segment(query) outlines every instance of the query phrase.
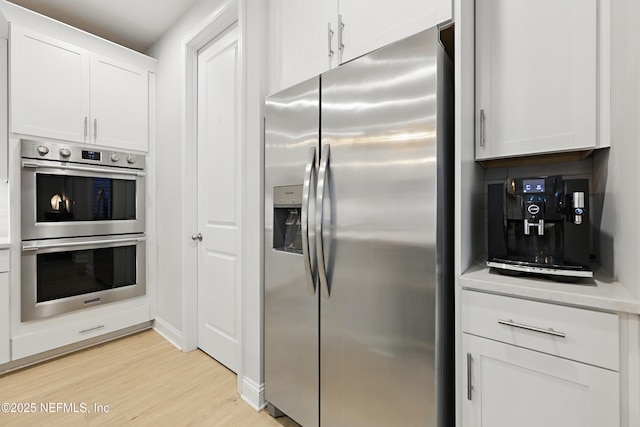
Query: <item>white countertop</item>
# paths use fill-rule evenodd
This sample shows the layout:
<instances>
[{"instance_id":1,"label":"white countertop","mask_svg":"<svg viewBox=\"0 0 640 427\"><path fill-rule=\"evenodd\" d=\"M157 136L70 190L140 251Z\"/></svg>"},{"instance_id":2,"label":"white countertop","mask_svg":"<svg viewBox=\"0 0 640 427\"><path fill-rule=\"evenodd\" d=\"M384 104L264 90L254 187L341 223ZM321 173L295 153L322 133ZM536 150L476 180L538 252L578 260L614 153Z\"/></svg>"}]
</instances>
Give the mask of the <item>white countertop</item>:
<instances>
[{"instance_id":1,"label":"white countertop","mask_svg":"<svg viewBox=\"0 0 640 427\"><path fill-rule=\"evenodd\" d=\"M593 279L581 279L576 283L563 283L544 278L533 276L519 276L515 277L500 274L488 268L483 264L478 264L473 266L460 277L460 285L465 289L489 292L568 305L612 311L640 314L640 300L636 299L621 283L616 282L601 271L595 271Z\"/></svg>"}]
</instances>

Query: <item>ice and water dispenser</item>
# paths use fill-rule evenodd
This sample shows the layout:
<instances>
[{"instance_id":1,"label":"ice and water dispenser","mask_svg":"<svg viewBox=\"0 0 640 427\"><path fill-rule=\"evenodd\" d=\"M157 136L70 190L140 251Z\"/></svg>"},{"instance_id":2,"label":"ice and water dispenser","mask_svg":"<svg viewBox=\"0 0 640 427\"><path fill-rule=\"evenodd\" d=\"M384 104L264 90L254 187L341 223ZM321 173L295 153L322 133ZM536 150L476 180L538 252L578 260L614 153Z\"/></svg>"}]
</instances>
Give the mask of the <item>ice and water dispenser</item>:
<instances>
[{"instance_id":1,"label":"ice and water dispenser","mask_svg":"<svg viewBox=\"0 0 640 427\"><path fill-rule=\"evenodd\" d=\"M273 248L277 250L302 254L301 208L302 194L302 185L291 185L285 186L274 187L273 191L274 209L274 221Z\"/></svg>"}]
</instances>

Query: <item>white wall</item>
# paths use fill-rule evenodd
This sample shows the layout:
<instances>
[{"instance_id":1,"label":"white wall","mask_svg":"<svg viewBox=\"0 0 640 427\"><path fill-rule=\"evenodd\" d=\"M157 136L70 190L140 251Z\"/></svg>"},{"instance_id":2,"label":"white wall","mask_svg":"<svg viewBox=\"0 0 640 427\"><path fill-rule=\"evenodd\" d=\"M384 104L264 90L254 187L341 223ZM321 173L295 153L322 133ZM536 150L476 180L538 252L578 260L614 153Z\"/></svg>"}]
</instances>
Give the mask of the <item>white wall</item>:
<instances>
[{"instance_id":1,"label":"white wall","mask_svg":"<svg viewBox=\"0 0 640 427\"><path fill-rule=\"evenodd\" d=\"M190 166L184 157L185 77L185 45L198 29L203 27L219 9L229 2L225 0L202 0L192 8L150 48L147 54L159 60L157 71L157 150L158 248L157 253L158 267L156 328L179 347L189 350L195 333L187 312L183 312L184 303L188 306L190 283L184 283L185 265L192 265L197 254L196 245L185 244L195 230L187 230L190 219L185 217L181 203L185 203L181 193ZM267 87L266 50L266 1L238 0L240 58L243 76L243 100L242 117L243 171L242 182L244 192L242 222L241 342L241 367L238 373L239 389L243 398L256 408L263 406L262 343L262 297L263 149L262 132L263 102Z\"/></svg>"},{"instance_id":2,"label":"white wall","mask_svg":"<svg viewBox=\"0 0 640 427\"><path fill-rule=\"evenodd\" d=\"M264 407L263 344L262 322L263 318L263 275L264 195L263 191L264 161L264 100L268 87L268 68L267 64L268 50L268 27L267 23L268 1L240 0L239 8L242 55L244 59L245 93L244 129L244 164L243 243L242 324L242 347L241 364L242 368L241 391L243 398L257 408Z\"/></svg>"},{"instance_id":3,"label":"white wall","mask_svg":"<svg viewBox=\"0 0 640 427\"><path fill-rule=\"evenodd\" d=\"M181 222L182 208L181 204L182 154L181 144L183 139L182 122L184 114L184 75L185 59L183 55L183 47L184 37L203 19L219 7L223 0L202 0L192 8L145 53L159 60L156 74L157 170L157 195L158 205L157 228L158 232L157 245L158 278L157 283L157 321L160 330L166 334L176 345L180 346L182 329L182 286L181 279L182 239L188 237L181 235Z\"/></svg>"}]
</instances>

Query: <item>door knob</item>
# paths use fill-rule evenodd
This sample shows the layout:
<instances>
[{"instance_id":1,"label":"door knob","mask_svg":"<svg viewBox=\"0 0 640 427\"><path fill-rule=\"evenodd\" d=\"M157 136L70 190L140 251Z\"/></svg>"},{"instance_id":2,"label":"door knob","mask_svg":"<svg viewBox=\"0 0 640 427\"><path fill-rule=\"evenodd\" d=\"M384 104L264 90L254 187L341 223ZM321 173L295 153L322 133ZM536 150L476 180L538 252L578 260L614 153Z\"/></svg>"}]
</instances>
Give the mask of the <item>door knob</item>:
<instances>
[{"instance_id":1,"label":"door knob","mask_svg":"<svg viewBox=\"0 0 640 427\"><path fill-rule=\"evenodd\" d=\"M202 241L203 239L203 237L201 233L196 233L198 234L194 234L191 236L192 240L196 241Z\"/></svg>"}]
</instances>

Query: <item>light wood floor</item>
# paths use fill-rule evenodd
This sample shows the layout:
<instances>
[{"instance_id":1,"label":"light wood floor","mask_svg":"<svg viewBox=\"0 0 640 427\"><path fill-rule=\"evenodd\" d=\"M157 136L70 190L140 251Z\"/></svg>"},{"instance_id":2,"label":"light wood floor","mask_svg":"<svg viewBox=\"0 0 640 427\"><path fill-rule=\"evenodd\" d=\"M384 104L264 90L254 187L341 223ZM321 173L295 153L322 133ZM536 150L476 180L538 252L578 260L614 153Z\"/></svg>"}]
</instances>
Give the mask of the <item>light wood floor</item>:
<instances>
[{"instance_id":1,"label":"light wood floor","mask_svg":"<svg viewBox=\"0 0 640 427\"><path fill-rule=\"evenodd\" d=\"M149 330L15 372L0 376L0 426L120 426L124 425L147 426L282 426L293 427L299 425L285 417L273 419L264 411L258 413L242 400L237 392L236 375L201 351L185 353L179 351L154 331ZM6 406L3 402L11 403L9 409L24 411L35 408L35 413L5 413Z\"/></svg>"}]
</instances>

